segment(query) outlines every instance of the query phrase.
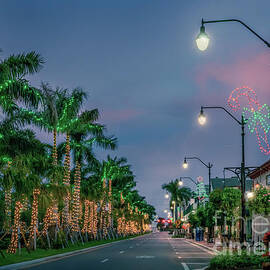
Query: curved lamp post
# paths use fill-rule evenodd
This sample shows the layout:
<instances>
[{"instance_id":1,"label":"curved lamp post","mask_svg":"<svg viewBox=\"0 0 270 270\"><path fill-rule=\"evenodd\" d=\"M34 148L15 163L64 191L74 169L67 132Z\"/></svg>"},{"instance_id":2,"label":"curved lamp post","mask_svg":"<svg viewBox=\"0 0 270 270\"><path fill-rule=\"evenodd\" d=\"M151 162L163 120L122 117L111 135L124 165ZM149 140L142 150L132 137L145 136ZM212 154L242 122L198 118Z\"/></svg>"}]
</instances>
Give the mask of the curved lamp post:
<instances>
[{"instance_id":1,"label":"curved lamp post","mask_svg":"<svg viewBox=\"0 0 270 270\"><path fill-rule=\"evenodd\" d=\"M186 168L184 169L188 168L188 165L187 160L195 159L201 162L204 166L208 168L209 184L209 195L210 197L211 187L211 169L213 166L214 165L209 162L208 164L207 164L200 159L201 158L195 157L185 157L184 160L183 164L183 168Z\"/></svg>"},{"instance_id":2,"label":"curved lamp post","mask_svg":"<svg viewBox=\"0 0 270 270\"><path fill-rule=\"evenodd\" d=\"M180 179L179 183L180 181L182 184L180 185L183 185L183 181L181 180L183 179L187 179L191 181L196 185L197 185L196 181L191 178L192 177L185 177L187 176L182 177L181 175Z\"/></svg>"},{"instance_id":3,"label":"curved lamp post","mask_svg":"<svg viewBox=\"0 0 270 270\"><path fill-rule=\"evenodd\" d=\"M264 39L252 29L250 27L240 20L236 19L217 20L205 21L202 19L200 30L200 32L196 39L196 43L199 50L203 51L206 50L209 44L210 39L209 38L205 31L205 24L214 23L233 22L237 22L244 26L247 29L263 42L266 46L270 48L270 43L268 42Z\"/></svg>"},{"instance_id":4,"label":"curved lamp post","mask_svg":"<svg viewBox=\"0 0 270 270\"><path fill-rule=\"evenodd\" d=\"M246 215L245 204L245 186L246 182L245 167L245 126L246 122L242 114L241 119L242 120L239 120L223 107L219 106L202 106L200 112L200 114L198 118L198 121L201 125L202 123L201 119L206 118L204 114L204 109L219 109L223 110L235 121L241 126L241 139L242 137L241 144L241 151L242 155L241 170L240 183L241 181L241 208L242 206L241 213L242 216L241 221L240 242L242 243L244 242L246 237L244 232L245 220L244 220ZM205 120L203 124L206 122Z\"/></svg>"}]
</instances>

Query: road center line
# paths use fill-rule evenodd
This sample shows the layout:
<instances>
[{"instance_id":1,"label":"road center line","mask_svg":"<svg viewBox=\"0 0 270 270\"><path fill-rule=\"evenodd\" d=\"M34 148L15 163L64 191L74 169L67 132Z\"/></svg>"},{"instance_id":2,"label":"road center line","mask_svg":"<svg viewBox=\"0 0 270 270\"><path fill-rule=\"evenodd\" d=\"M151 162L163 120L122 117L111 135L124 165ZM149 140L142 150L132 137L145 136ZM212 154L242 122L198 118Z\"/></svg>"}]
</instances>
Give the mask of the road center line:
<instances>
[{"instance_id":1,"label":"road center line","mask_svg":"<svg viewBox=\"0 0 270 270\"><path fill-rule=\"evenodd\" d=\"M110 259L105 259L100 262L103 263L104 263L108 261Z\"/></svg>"},{"instance_id":2,"label":"road center line","mask_svg":"<svg viewBox=\"0 0 270 270\"><path fill-rule=\"evenodd\" d=\"M124 253L124 251L120 251L120 254Z\"/></svg>"}]
</instances>

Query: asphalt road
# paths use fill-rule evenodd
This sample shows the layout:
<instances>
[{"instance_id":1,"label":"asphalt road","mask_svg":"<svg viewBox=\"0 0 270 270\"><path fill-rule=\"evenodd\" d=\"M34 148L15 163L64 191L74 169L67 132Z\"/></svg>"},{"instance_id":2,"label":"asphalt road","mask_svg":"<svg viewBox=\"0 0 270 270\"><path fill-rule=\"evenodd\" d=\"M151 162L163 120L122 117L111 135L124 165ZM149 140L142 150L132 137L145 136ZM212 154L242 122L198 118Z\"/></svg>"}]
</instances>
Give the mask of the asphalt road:
<instances>
[{"instance_id":1,"label":"asphalt road","mask_svg":"<svg viewBox=\"0 0 270 270\"><path fill-rule=\"evenodd\" d=\"M209 251L201 247L199 247L183 239L171 239L166 232L155 233L124 241L116 242L109 246L99 247L82 254L78 254L48 262L25 267L24 269L47 270L82 270L86 269L105 270L157 270L161 269L176 270L185 270L204 269L208 264L213 254Z\"/></svg>"}]
</instances>

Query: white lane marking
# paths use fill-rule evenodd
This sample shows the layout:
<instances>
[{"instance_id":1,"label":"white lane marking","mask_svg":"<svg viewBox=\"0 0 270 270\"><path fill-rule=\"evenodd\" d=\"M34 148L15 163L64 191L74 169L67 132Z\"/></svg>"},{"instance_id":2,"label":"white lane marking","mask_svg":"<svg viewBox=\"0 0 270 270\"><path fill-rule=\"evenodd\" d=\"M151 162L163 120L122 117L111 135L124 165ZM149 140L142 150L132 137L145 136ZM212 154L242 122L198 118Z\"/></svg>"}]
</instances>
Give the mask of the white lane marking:
<instances>
[{"instance_id":1,"label":"white lane marking","mask_svg":"<svg viewBox=\"0 0 270 270\"><path fill-rule=\"evenodd\" d=\"M120 254L124 253L124 251L120 251Z\"/></svg>"},{"instance_id":2,"label":"white lane marking","mask_svg":"<svg viewBox=\"0 0 270 270\"><path fill-rule=\"evenodd\" d=\"M188 242L189 244L194 246L212 255L215 255L215 252L212 252L207 249L197 245L190 242Z\"/></svg>"},{"instance_id":3,"label":"white lane marking","mask_svg":"<svg viewBox=\"0 0 270 270\"><path fill-rule=\"evenodd\" d=\"M103 263L104 263L108 261L110 259L105 259L100 262Z\"/></svg>"},{"instance_id":4,"label":"white lane marking","mask_svg":"<svg viewBox=\"0 0 270 270\"><path fill-rule=\"evenodd\" d=\"M147 256L143 255L145 256L136 256L136 259L151 259L156 257L154 256Z\"/></svg>"},{"instance_id":5,"label":"white lane marking","mask_svg":"<svg viewBox=\"0 0 270 270\"><path fill-rule=\"evenodd\" d=\"M132 246L128 247L131 249L134 247Z\"/></svg>"},{"instance_id":6,"label":"white lane marking","mask_svg":"<svg viewBox=\"0 0 270 270\"><path fill-rule=\"evenodd\" d=\"M186 263L181 263L184 269L185 270L190 270L190 269L187 265Z\"/></svg>"},{"instance_id":7,"label":"white lane marking","mask_svg":"<svg viewBox=\"0 0 270 270\"><path fill-rule=\"evenodd\" d=\"M193 269L196 270L206 270L208 266L206 266L206 267L198 269Z\"/></svg>"}]
</instances>

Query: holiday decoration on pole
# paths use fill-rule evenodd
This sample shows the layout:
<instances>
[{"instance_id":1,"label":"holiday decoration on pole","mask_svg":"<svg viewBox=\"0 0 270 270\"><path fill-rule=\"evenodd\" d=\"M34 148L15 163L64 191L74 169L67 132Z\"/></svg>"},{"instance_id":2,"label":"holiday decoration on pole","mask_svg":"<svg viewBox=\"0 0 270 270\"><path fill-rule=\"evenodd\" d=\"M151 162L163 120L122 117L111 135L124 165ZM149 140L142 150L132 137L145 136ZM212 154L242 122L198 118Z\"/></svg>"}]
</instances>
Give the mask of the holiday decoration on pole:
<instances>
[{"instance_id":1,"label":"holiday decoration on pole","mask_svg":"<svg viewBox=\"0 0 270 270\"><path fill-rule=\"evenodd\" d=\"M207 195L204 183L203 178L204 177L200 176L198 177L197 178L197 184L196 191L196 195L199 200L202 200L208 197L208 195Z\"/></svg>"},{"instance_id":2,"label":"holiday decoration on pole","mask_svg":"<svg viewBox=\"0 0 270 270\"><path fill-rule=\"evenodd\" d=\"M244 87L234 89L230 95L228 99L228 103L231 108L235 111L237 111L241 108L240 103L240 98L244 97L248 103L248 107L243 107L242 114L244 118L251 133L255 132L260 151L266 155L270 155L270 144L268 139L268 135L270 128L270 106L266 104L261 105L259 102L255 91L247 86L242 86Z\"/></svg>"}]
</instances>

